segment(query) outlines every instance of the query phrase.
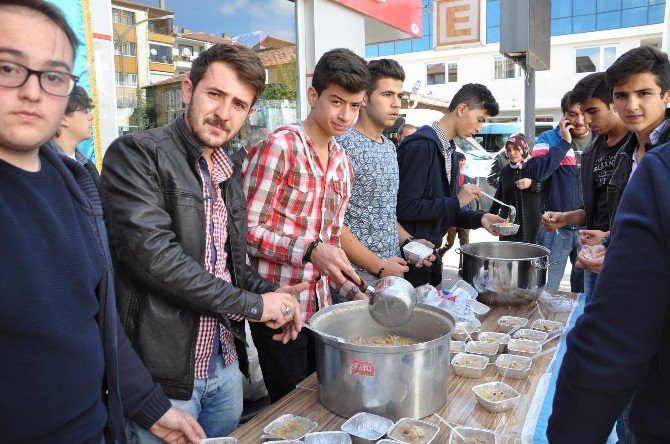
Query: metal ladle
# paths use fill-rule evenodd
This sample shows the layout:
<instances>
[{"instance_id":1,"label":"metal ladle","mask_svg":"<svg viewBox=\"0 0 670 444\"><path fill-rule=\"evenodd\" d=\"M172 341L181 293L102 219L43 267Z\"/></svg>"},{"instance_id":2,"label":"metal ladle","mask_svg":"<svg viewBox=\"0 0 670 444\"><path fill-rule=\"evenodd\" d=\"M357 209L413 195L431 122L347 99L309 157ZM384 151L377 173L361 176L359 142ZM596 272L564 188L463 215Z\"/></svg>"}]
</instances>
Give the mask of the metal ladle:
<instances>
[{"instance_id":1,"label":"metal ladle","mask_svg":"<svg viewBox=\"0 0 670 444\"><path fill-rule=\"evenodd\" d=\"M513 224L516 218L516 208L513 206L505 203L482 191L481 190L481 195L485 196L489 198L493 201L510 209L509 216L509 222Z\"/></svg>"},{"instance_id":2,"label":"metal ladle","mask_svg":"<svg viewBox=\"0 0 670 444\"><path fill-rule=\"evenodd\" d=\"M402 278L394 276L387 276L378 280L372 285L367 284L360 276L356 275L357 280L347 274L343 273L348 280L359 287L360 291L364 292L369 298L369 303L368 307L371 317L379 324L385 327L396 327L404 325L412 318L416 304L416 294L413 286L406 280Z\"/></svg>"}]
</instances>

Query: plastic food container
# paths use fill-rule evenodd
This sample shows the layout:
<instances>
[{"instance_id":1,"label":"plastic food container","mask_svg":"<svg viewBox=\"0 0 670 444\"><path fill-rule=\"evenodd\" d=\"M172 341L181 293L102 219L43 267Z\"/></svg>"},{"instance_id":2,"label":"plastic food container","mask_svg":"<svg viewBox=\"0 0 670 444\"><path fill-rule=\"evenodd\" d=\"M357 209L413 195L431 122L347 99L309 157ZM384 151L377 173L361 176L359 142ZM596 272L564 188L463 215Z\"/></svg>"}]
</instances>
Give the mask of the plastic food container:
<instances>
[{"instance_id":1,"label":"plastic food container","mask_svg":"<svg viewBox=\"0 0 670 444\"><path fill-rule=\"evenodd\" d=\"M478 403L486 410L493 413L498 413L512 409L516 404L520 398L520 394L513 387L501 382L491 382L485 384L477 385L472 388Z\"/></svg>"},{"instance_id":2,"label":"plastic food container","mask_svg":"<svg viewBox=\"0 0 670 444\"><path fill-rule=\"evenodd\" d=\"M452 340L464 341L469 339L468 334L472 337L472 334L476 331L476 327L470 323L466 322L457 322L454 331L452 335Z\"/></svg>"},{"instance_id":3,"label":"plastic food container","mask_svg":"<svg viewBox=\"0 0 670 444\"><path fill-rule=\"evenodd\" d=\"M549 335L553 335L560 332L564 329L564 324L560 322L542 319L536 319L532 324L532 329L548 333Z\"/></svg>"},{"instance_id":4,"label":"plastic food container","mask_svg":"<svg viewBox=\"0 0 670 444\"><path fill-rule=\"evenodd\" d=\"M483 429L459 426L454 428L454 430L461 434L467 441L464 441L452 431L449 440L449 444L496 444L496 436L492 431Z\"/></svg>"},{"instance_id":5,"label":"plastic food container","mask_svg":"<svg viewBox=\"0 0 670 444\"><path fill-rule=\"evenodd\" d=\"M516 317L512 316L501 316L498 321L498 325L504 328L512 329L513 328L521 328L526 326L529 322L527 318Z\"/></svg>"},{"instance_id":6,"label":"plastic food container","mask_svg":"<svg viewBox=\"0 0 670 444\"><path fill-rule=\"evenodd\" d=\"M349 434L345 432L341 431L325 431L323 432L316 432L308 433L304 438L304 444L351 444L352 440Z\"/></svg>"},{"instance_id":7,"label":"plastic food container","mask_svg":"<svg viewBox=\"0 0 670 444\"><path fill-rule=\"evenodd\" d=\"M513 338L518 339L525 339L539 342L543 342L548 338L549 334L545 332L537 330L529 329L521 329L513 334Z\"/></svg>"},{"instance_id":8,"label":"plastic food container","mask_svg":"<svg viewBox=\"0 0 670 444\"><path fill-rule=\"evenodd\" d=\"M528 357L532 357L537 354L542 350L542 344L538 342L524 339L511 339L508 345L508 353L511 354L519 355Z\"/></svg>"},{"instance_id":9,"label":"plastic food container","mask_svg":"<svg viewBox=\"0 0 670 444\"><path fill-rule=\"evenodd\" d=\"M317 427L317 423L307 418L300 416L290 414L286 414L277 418L269 424L263 429L263 433L277 435L288 440L294 440L302 438L308 433L313 431Z\"/></svg>"},{"instance_id":10,"label":"plastic food container","mask_svg":"<svg viewBox=\"0 0 670 444\"><path fill-rule=\"evenodd\" d=\"M503 354L498 356L495 363L498 374L506 378L519 379L526 379L529 373L532 365L532 359L528 357L519 355L509 354Z\"/></svg>"},{"instance_id":11,"label":"plastic food container","mask_svg":"<svg viewBox=\"0 0 670 444\"><path fill-rule=\"evenodd\" d=\"M466 344L466 353L476 354L484 356L488 358L490 363L495 360L495 357L498 353L499 346L497 343L484 341L471 341Z\"/></svg>"},{"instance_id":12,"label":"plastic food container","mask_svg":"<svg viewBox=\"0 0 670 444\"><path fill-rule=\"evenodd\" d=\"M488 357L479 355L463 353L459 353L451 359L451 364L456 375L469 378L477 378L481 377L489 361Z\"/></svg>"},{"instance_id":13,"label":"plastic food container","mask_svg":"<svg viewBox=\"0 0 670 444\"><path fill-rule=\"evenodd\" d=\"M341 430L349 434L354 444L366 444L373 443L386 434L389 429L393 424L392 420L370 413L362 412L353 416L341 426Z\"/></svg>"},{"instance_id":14,"label":"plastic food container","mask_svg":"<svg viewBox=\"0 0 670 444\"><path fill-rule=\"evenodd\" d=\"M478 336L478 340L487 342L496 343L498 346L498 353L504 353L505 349L511 338L509 334L505 333L489 332L479 332Z\"/></svg>"},{"instance_id":15,"label":"plastic food container","mask_svg":"<svg viewBox=\"0 0 670 444\"><path fill-rule=\"evenodd\" d=\"M417 264L423 262L423 260L427 259L433 254L433 250L429 247L420 242L416 241L411 241L403 247L403 250L405 257L410 264Z\"/></svg>"},{"instance_id":16,"label":"plastic food container","mask_svg":"<svg viewBox=\"0 0 670 444\"><path fill-rule=\"evenodd\" d=\"M439 427L424 421L411 418L401 418L388 432L388 437L401 442L416 444L427 444L431 442L439 432Z\"/></svg>"}]
</instances>

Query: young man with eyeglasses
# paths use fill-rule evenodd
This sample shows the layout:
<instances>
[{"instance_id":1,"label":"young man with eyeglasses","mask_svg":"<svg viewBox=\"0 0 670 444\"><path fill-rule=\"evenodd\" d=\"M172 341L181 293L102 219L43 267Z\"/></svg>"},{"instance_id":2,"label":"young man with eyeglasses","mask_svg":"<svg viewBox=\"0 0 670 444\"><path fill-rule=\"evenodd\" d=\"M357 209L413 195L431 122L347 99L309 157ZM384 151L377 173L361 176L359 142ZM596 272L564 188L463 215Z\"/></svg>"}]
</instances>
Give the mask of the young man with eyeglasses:
<instances>
[{"instance_id":1,"label":"young man with eyeglasses","mask_svg":"<svg viewBox=\"0 0 670 444\"><path fill-rule=\"evenodd\" d=\"M143 366L120 329L116 308L111 263L100 202L91 178L77 162L55 154L44 145L57 130L77 78L71 74L77 45L76 37L58 8L41 0L3 0L0 4L0 280L0 382L0 424L3 442L125 442L124 417L130 418L165 440L184 438L196 442L205 435L191 416L170 406L168 399Z\"/></svg>"}]
</instances>

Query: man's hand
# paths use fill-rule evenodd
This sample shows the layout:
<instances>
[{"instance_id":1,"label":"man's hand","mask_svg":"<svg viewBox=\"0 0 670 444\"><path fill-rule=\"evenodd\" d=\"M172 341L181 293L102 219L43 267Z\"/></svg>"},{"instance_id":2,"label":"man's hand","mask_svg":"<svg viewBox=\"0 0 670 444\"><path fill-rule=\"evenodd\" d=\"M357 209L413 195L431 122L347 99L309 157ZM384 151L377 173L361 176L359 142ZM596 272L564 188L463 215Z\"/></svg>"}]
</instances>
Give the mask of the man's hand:
<instances>
[{"instance_id":1,"label":"man's hand","mask_svg":"<svg viewBox=\"0 0 670 444\"><path fill-rule=\"evenodd\" d=\"M585 258L582 254L578 255L578 260L575 264L576 268L581 268L592 272L598 274L601 272L605 257L606 253L606 248L601 245L595 245L591 247L591 251L596 254L594 258Z\"/></svg>"},{"instance_id":2,"label":"man's hand","mask_svg":"<svg viewBox=\"0 0 670 444\"><path fill-rule=\"evenodd\" d=\"M384 260L383 265L384 269L380 277L391 276L403 277L404 273L408 272L409 268L405 259L398 257L391 257Z\"/></svg>"},{"instance_id":3,"label":"man's hand","mask_svg":"<svg viewBox=\"0 0 670 444\"><path fill-rule=\"evenodd\" d=\"M591 246L600 245L602 239L609 233L598 230L579 230L580 235L579 242L580 245L587 245Z\"/></svg>"},{"instance_id":4,"label":"man's hand","mask_svg":"<svg viewBox=\"0 0 670 444\"><path fill-rule=\"evenodd\" d=\"M560 212L548 211L543 214L541 219L544 229L548 232L552 232L566 225L565 213Z\"/></svg>"},{"instance_id":5,"label":"man's hand","mask_svg":"<svg viewBox=\"0 0 670 444\"><path fill-rule=\"evenodd\" d=\"M570 132L570 130L574 128L575 127L571 124L569 119L564 119L560 121L559 126L561 139L562 139L569 143L572 143L572 136Z\"/></svg>"},{"instance_id":6,"label":"man's hand","mask_svg":"<svg viewBox=\"0 0 670 444\"><path fill-rule=\"evenodd\" d=\"M263 312L261 318L258 322L264 322L269 328L276 329L293 320L297 324L298 332L301 327L301 316L300 305L297 299L292 294L279 292L268 293L262 294L263 304ZM309 283L302 283L292 287L287 287L292 291L297 291L301 288L306 289Z\"/></svg>"},{"instance_id":7,"label":"man's hand","mask_svg":"<svg viewBox=\"0 0 670 444\"><path fill-rule=\"evenodd\" d=\"M191 443L197 443L206 438L205 432L198 423L195 418L186 412L172 407L150 428L151 433L168 443L180 444Z\"/></svg>"},{"instance_id":8,"label":"man's hand","mask_svg":"<svg viewBox=\"0 0 670 444\"><path fill-rule=\"evenodd\" d=\"M419 263L415 264L415 267L420 268L424 266L428 267L432 266L433 263L436 259L436 255L434 254L429 257L430 258L425 259L422 263ZM415 239L415 241L423 244L429 247L429 248L434 249L435 247L433 243L425 239Z\"/></svg>"},{"instance_id":9,"label":"man's hand","mask_svg":"<svg viewBox=\"0 0 670 444\"><path fill-rule=\"evenodd\" d=\"M299 323L292 321L287 323L282 326L282 332L274 335L272 337L273 340L282 342L284 344L288 343L291 340L295 340L302 327L301 318Z\"/></svg>"},{"instance_id":10,"label":"man's hand","mask_svg":"<svg viewBox=\"0 0 670 444\"><path fill-rule=\"evenodd\" d=\"M529 178L524 178L516 181L516 186L521 190L527 189L531 186L532 182L533 181Z\"/></svg>"},{"instance_id":11,"label":"man's hand","mask_svg":"<svg viewBox=\"0 0 670 444\"><path fill-rule=\"evenodd\" d=\"M484 213L481 220L482 227L490 233L495 236L501 236L494 228L493 224L498 223L502 223L506 220L499 216L489 213Z\"/></svg>"},{"instance_id":12,"label":"man's hand","mask_svg":"<svg viewBox=\"0 0 670 444\"><path fill-rule=\"evenodd\" d=\"M475 199L479 199L481 196L481 190L479 185L473 184L464 184L461 188L457 194L458 201L461 208L465 207L469 204Z\"/></svg>"},{"instance_id":13,"label":"man's hand","mask_svg":"<svg viewBox=\"0 0 670 444\"><path fill-rule=\"evenodd\" d=\"M331 278L340 284L344 284L347 280L343 273L355 278L356 273L343 250L330 244L320 243L314 249L311 254L310 261L321 275Z\"/></svg>"}]
</instances>

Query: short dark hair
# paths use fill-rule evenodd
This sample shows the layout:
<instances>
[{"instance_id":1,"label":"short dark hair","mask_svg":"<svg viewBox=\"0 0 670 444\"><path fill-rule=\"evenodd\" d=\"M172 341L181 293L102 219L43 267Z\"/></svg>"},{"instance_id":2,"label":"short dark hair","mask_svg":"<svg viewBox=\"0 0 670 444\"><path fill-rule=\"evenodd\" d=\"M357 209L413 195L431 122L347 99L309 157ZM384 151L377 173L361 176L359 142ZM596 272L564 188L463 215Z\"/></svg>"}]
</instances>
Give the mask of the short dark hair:
<instances>
[{"instance_id":1,"label":"short dark hair","mask_svg":"<svg viewBox=\"0 0 670 444\"><path fill-rule=\"evenodd\" d=\"M75 85L68 99L68 103L66 107L65 115L69 115L75 112L75 111L82 110L86 111L92 109L94 106L92 99L88 95L85 89L81 86Z\"/></svg>"},{"instance_id":2,"label":"short dark hair","mask_svg":"<svg viewBox=\"0 0 670 444\"><path fill-rule=\"evenodd\" d=\"M459 104L464 103L471 109L482 109L486 110L487 114L492 117L497 115L499 112L499 105L488 88L482 84L472 83L468 83L459 89L452 99L448 108L450 112L455 110Z\"/></svg>"},{"instance_id":3,"label":"short dark hair","mask_svg":"<svg viewBox=\"0 0 670 444\"><path fill-rule=\"evenodd\" d=\"M670 62L667 54L649 46L641 46L630 50L619 57L606 71L607 80L611 89L623 83L632 75L649 72L655 76L657 84L664 93L670 89Z\"/></svg>"},{"instance_id":4,"label":"short dark hair","mask_svg":"<svg viewBox=\"0 0 670 444\"><path fill-rule=\"evenodd\" d=\"M253 50L243 45L225 44L220 43L213 46L200 54L193 63L189 76L192 86L194 90L212 63L221 62L233 69L242 82L252 87L255 91L254 103L263 93L265 86L265 70L259 57Z\"/></svg>"},{"instance_id":5,"label":"short dark hair","mask_svg":"<svg viewBox=\"0 0 670 444\"><path fill-rule=\"evenodd\" d=\"M457 152L457 159L459 162L462 161L466 161L467 159L465 155L466 154L460 153L462 152Z\"/></svg>"},{"instance_id":6,"label":"short dark hair","mask_svg":"<svg viewBox=\"0 0 670 444\"><path fill-rule=\"evenodd\" d=\"M405 78L405 73L401 65L396 60L390 59L378 59L368 62L368 67L370 74L370 86L367 92L368 97L370 97L373 91L376 89L378 80L388 78L404 82Z\"/></svg>"},{"instance_id":7,"label":"short dark hair","mask_svg":"<svg viewBox=\"0 0 670 444\"><path fill-rule=\"evenodd\" d=\"M570 109L574 104L579 103L572 100L572 91L568 91L568 92L564 94L563 98L561 100L561 109L564 115Z\"/></svg>"},{"instance_id":8,"label":"short dark hair","mask_svg":"<svg viewBox=\"0 0 670 444\"><path fill-rule=\"evenodd\" d=\"M607 105L612 104L613 102L612 90L607 81L607 75L603 72L590 74L583 78L577 83L572 91L571 100L575 103L583 103L592 98L595 98L600 100Z\"/></svg>"},{"instance_id":9,"label":"short dark hair","mask_svg":"<svg viewBox=\"0 0 670 444\"><path fill-rule=\"evenodd\" d=\"M327 88L332 84L337 85L352 93L364 91L368 91L371 85L370 74L367 64L365 60L348 49L344 48L336 48L323 54L317 63L314 72L312 80L312 86L316 91L319 96Z\"/></svg>"},{"instance_id":10,"label":"short dark hair","mask_svg":"<svg viewBox=\"0 0 670 444\"><path fill-rule=\"evenodd\" d=\"M60 28L64 32L73 52L73 59L75 58L79 42L73 31L62 12L58 7L44 0L0 0L0 6L16 6L26 8L40 13L45 16ZM28 29L26 32L30 32Z\"/></svg>"}]
</instances>

